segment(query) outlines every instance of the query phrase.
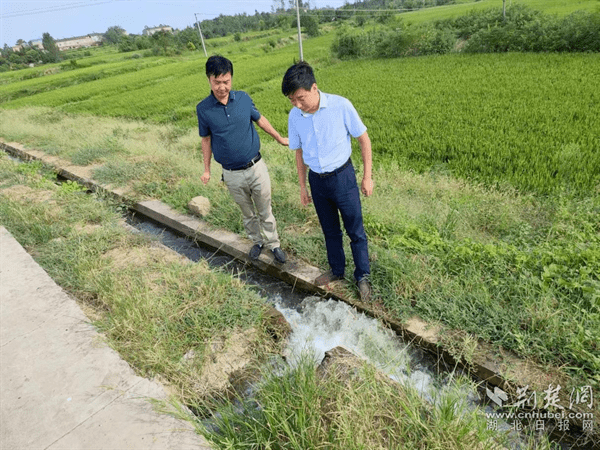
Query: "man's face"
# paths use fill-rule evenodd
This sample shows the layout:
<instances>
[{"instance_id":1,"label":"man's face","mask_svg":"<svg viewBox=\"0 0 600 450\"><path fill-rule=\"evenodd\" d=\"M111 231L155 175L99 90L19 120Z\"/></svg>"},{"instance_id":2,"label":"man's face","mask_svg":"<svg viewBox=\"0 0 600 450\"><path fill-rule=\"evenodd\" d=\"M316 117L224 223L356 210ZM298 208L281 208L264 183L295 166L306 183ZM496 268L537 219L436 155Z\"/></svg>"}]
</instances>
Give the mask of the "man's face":
<instances>
[{"instance_id":1,"label":"man's face","mask_svg":"<svg viewBox=\"0 0 600 450\"><path fill-rule=\"evenodd\" d=\"M306 113L314 113L318 110L319 106L320 98L318 90L316 83L315 82L309 90L301 88L296 91L288 97L293 106L294 106Z\"/></svg>"},{"instance_id":2,"label":"man's face","mask_svg":"<svg viewBox=\"0 0 600 450\"><path fill-rule=\"evenodd\" d=\"M211 75L209 78L209 83L212 91L217 99L218 100L223 103L227 103L227 101L231 89L232 77L230 72L225 74L216 76Z\"/></svg>"}]
</instances>

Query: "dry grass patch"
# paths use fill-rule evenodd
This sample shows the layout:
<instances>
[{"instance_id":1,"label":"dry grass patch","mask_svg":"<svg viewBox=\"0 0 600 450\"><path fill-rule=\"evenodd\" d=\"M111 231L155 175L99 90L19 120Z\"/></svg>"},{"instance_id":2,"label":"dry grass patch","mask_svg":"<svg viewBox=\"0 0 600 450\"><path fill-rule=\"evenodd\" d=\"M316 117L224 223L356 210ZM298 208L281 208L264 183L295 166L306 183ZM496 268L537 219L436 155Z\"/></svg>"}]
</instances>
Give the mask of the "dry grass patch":
<instances>
[{"instance_id":1,"label":"dry grass patch","mask_svg":"<svg viewBox=\"0 0 600 450\"><path fill-rule=\"evenodd\" d=\"M56 204L56 202L53 198L55 192L48 190L38 190L25 185L14 185L0 189L0 194L20 203L32 202L39 203L44 203L50 205Z\"/></svg>"}]
</instances>

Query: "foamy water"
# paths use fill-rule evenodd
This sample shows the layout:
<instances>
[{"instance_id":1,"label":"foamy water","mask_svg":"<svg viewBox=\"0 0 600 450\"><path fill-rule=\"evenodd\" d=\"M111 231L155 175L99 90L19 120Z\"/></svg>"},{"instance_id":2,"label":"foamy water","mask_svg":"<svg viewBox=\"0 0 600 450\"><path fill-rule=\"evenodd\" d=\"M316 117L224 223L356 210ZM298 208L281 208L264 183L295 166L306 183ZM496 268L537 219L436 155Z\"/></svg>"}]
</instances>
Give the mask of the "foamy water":
<instances>
[{"instance_id":1,"label":"foamy water","mask_svg":"<svg viewBox=\"0 0 600 450\"><path fill-rule=\"evenodd\" d=\"M423 396L431 402L435 398L432 374L413 368L417 365L412 347L401 341L393 331L381 325L377 320L357 311L348 304L333 300L324 300L318 297L307 297L298 308L285 308L275 299L275 306L284 316L293 330L289 337L285 355L290 365L295 365L302 356L307 354L313 357L316 363L320 363L325 356L325 352L338 346L342 346L357 356L367 361L391 378L403 384L412 386Z\"/></svg>"}]
</instances>

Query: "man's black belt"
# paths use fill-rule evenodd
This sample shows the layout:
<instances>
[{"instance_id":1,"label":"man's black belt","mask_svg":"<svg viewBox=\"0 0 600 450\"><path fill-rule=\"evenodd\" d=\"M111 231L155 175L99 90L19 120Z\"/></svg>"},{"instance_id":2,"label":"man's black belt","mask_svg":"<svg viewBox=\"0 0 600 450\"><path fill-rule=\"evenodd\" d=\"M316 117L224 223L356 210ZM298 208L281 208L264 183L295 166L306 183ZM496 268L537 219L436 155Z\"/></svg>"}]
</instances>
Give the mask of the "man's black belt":
<instances>
[{"instance_id":1,"label":"man's black belt","mask_svg":"<svg viewBox=\"0 0 600 450\"><path fill-rule=\"evenodd\" d=\"M330 172L318 173L313 171L314 174L322 178L326 178L334 175L339 173L345 169L350 165L352 164L351 158L349 158L346 163L343 164L343 165L336 169Z\"/></svg>"},{"instance_id":2,"label":"man's black belt","mask_svg":"<svg viewBox=\"0 0 600 450\"><path fill-rule=\"evenodd\" d=\"M260 151L251 161L244 165L235 168L227 169L225 170L235 171L244 170L249 168L253 166L259 161L261 160L261 156Z\"/></svg>"}]
</instances>

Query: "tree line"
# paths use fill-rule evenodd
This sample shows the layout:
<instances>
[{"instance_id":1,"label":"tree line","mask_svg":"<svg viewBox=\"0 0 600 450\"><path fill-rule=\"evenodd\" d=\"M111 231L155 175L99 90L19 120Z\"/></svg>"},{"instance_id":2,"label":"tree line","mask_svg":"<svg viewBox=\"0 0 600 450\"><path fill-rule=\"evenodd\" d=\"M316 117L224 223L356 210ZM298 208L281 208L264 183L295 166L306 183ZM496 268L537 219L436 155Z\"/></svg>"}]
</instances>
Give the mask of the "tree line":
<instances>
[{"instance_id":1,"label":"tree line","mask_svg":"<svg viewBox=\"0 0 600 450\"><path fill-rule=\"evenodd\" d=\"M475 52L520 51L600 51L600 14L579 12L563 18L550 17L517 4L510 8L507 15L495 8L481 12L473 12L462 17L434 22L410 29L403 26L401 16L403 11L452 3L456 0L362 0L336 8L327 7L318 9L311 7L310 0L299 0L301 28L307 36L317 36L323 24L347 25L341 27L333 47L333 52L338 58L375 57L392 57L450 52L454 50L458 41L467 42L463 50ZM235 40L242 40L241 33L295 28L297 24L295 0L274 0L271 12L257 12L253 14L221 15L174 32L160 31L151 34L129 35L119 26L110 27L103 35L103 45L112 45L122 52L141 52L137 57L159 55L170 56L200 49L202 45L198 26L206 40L233 35ZM25 45L16 51L6 45L0 51L0 71L12 70L40 64L59 62L64 59L76 58L76 53L59 51L55 41L47 32L43 34L43 49ZM382 28L366 32L363 26L368 20L381 24Z\"/></svg>"},{"instance_id":2,"label":"tree line","mask_svg":"<svg viewBox=\"0 0 600 450\"><path fill-rule=\"evenodd\" d=\"M296 28L296 0L273 0L271 12L259 12L255 10L255 14L220 15L210 20L203 20L195 25L173 33L160 31L150 35L129 35L119 26L110 26L103 35L103 45L114 45L122 52L144 51L144 55L175 55L187 50L195 50L201 48L201 39L197 27L199 26L205 39L210 39L232 35L238 40L243 32ZM359 25L370 18L381 20L393 14L393 10L408 10L444 4L454 3L454 0L360 0L353 3L347 3L339 8L314 8L309 0L299 0L301 28L309 36L318 36L320 25L333 22L338 23L348 20L356 16ZM59 51L55 41L49 33L44 33L42 50L19 39L20 50L14 50L6 44L0 51L0 71L19 69L34 65L54 63L73 58L72 53Z\"/></svg>"}]
</instances>

